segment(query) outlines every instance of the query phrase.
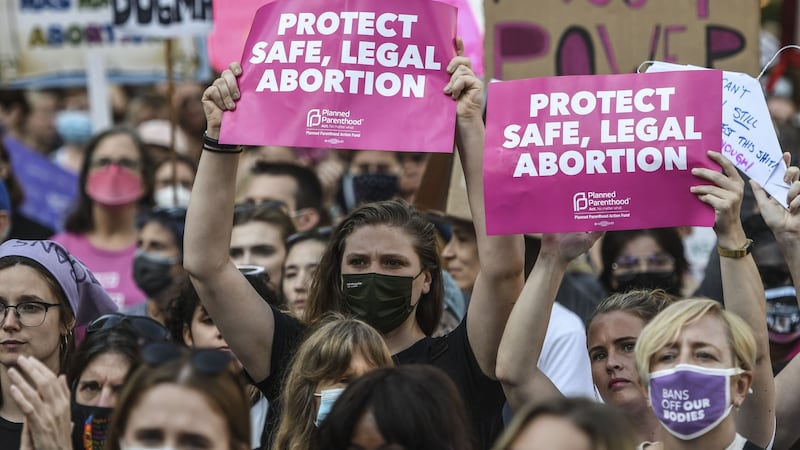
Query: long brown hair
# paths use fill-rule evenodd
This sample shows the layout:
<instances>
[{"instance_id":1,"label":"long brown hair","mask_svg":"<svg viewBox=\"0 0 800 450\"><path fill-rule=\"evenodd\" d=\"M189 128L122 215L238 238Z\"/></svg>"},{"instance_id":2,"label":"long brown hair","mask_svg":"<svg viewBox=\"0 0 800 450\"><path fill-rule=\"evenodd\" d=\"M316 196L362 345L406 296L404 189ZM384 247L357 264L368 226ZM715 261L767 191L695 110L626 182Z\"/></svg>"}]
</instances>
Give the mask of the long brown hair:
<instances>
[{"instance_id":1,"label":"long brown hair","mask_svg":"<svg viewBox=\"0 0 800 450\"><path fill-rule=\"evenodd\" d=\"M309 295L309 300L305 318L307 322L313 323L329 311L345 312L341 284L341 270L346 240L358 229L365 226L385 225L400 230L412 238L415 251L420 260L422 269L430 271L431 277L431 287L429 292L420 296L416 312L416 321L426 335L432 335L436 330L442 315L444 295L440 256L437 250L435 227L402 199L369 203L353 211L341 222L332 235L314 278Z\"/></svg>"},{"instance_id":2,"label":"long brown hair","mask_svg":"<svg viewBox=\"0 0 800 450\"><path fill-rule=\"evenodd\" d=\"M346 374L355 355L359 355L375 368L391 366L392 360L389 351L380 334L366 323L356 319L346 318L339 314L328 314L323 321L301 345L294 356L285 379L285 385L281 395L282 410L279 424L272 447L273 450L304 450L310 447L315 430L316 406L314 395L316 387L321 381L334 381Z\"/></svg>"}]
</instances>

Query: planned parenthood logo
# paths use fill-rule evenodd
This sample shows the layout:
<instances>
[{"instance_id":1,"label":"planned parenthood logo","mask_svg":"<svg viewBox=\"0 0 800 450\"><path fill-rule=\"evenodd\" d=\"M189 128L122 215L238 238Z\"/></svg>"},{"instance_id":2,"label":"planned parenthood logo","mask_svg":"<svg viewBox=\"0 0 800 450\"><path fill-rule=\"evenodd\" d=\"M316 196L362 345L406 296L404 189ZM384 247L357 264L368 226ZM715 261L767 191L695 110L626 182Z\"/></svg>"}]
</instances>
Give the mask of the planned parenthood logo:
<instances>
[{"instance_id":1,"label":"planned parenthood logo","mask_svg":"<svg viewBox=\"0 0 800 450\"><path fill-rule=\"evenodd\" d=\"M320 125L322 121L322 117L321 113L319 109L312 109L307 112L306 127L308 128L312 128L316 127Z\"/></svg>"}]
</instances>

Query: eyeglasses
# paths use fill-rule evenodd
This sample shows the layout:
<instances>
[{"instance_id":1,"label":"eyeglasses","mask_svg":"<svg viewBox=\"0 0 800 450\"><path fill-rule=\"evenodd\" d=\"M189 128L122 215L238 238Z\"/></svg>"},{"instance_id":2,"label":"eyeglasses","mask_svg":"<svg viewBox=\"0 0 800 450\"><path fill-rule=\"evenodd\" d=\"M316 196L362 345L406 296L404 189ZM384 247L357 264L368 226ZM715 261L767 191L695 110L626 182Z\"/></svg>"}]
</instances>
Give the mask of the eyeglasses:
<instances>
[{"instance_id":1,"label":"eyeglasses","mask_svg":"<svg viewBox=\"0 0 800 450\"><path fill-rule=\"evenodd\" d=\"M157 342L145 345L142 350L142 358L145 363L152 367L157 367L168 362L185 358L194 369L201 373L208 375L217 375L231 368L231 363L234 359L231 353L213 349L188 349L169 343Z\"/></svg>"},{"instance_id":2,"label":"eyeglasses","mask_svg":"<svg viewBox=\"0 0 800 450\"><path fill-rule=\"evenodd\" d=\"M294 233L287 237L285 242L288 247L298 242L310 239L314 239L326 241L329 239L333 232L333 228L329 226L316 228L308 231Z\"/></svg>"},{"instance_id":3,"label":"eyeglasses","mask_svg":"<svg viewBox=\"0 0 800 450\"><path fill-rule=\"evenodd\" d=\"M670 270L674 267L675 260L672 256L666 253L658 253L642 257L632 256L620 256L612 265L612 269L625 271L634 270L644 266L645 270L651 271Z\"/></svg>"},{"instance_id":4,"label":"eyeglasses","mask_svg":"<svg viewBox=\"0 0 800 450\"><path fill-rule=\"evenodd\" d=\"M13 305L0 304L0 324L4 323L10 309L14 309L17 319L21 325L28 327L38 327L44 322L47 312L50 308L60 306L58 303L54 304L31 301Z\"/></svg>"},{"instance_id":5,"label":"eyeglasses","mask_svg":"<svg viewBox=\"0 0 800 450\"><path fill-rule=\"evenodd\" d=\"M98 318L91 322L87 328L87 335L102 330L117 327L125 327L131 330L140 337L150 342L171 341L170 331L158 322L148 317L142 316L131 316L118 313L109 313Z\"/></svg>"},{"instance_id":6,"label":"eyeglasses","mask_svg":"<svg viewBox=\"0 0 800 450\"><path fill-rule=\"evenodd\" d=\"M135 171L139 170L140 166L140 162L139 161L127 158L113 159L104 157L92 161L90 165L93 168L104 168L113 164L115 164L119 166L130 170Z\"/></svg>"}]
</instances>

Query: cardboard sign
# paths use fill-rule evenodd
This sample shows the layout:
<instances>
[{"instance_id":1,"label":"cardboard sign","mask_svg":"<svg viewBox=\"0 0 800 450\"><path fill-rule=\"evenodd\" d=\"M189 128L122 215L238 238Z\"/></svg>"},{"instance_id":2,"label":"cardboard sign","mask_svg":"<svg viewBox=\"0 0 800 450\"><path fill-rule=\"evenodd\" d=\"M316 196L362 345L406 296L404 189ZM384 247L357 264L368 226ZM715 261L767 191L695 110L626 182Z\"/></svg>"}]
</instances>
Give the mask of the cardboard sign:
<instances>
[{"instance_id":1,"label":"cardboard sign","mask_svg":"<svg viewBox=\"0 0 800 450\"><path fill-rule=\"evenodd\" d=\"M721 71L698 71L663 74L551 77L489 84L484 178L487 228L490 234L634 229L675 226L712 226L715 212L690 192L690 186L704 183L690 173L694 167L720 168L706 154L707 149L718 149L721 141ZM703 98L703 108L697 108L697 98Z\"/></svg>"},{"instance_id":2,"label":"cardboard sign","mask_svg":"<svg viewBox=\"0 0 800 450\"><path fill-rule=\"evenodd\" d=\"M150 83L165 79L165 45L163 41L129 36L118 31L112 24L111 8L106 0L53 0L47 1L17 0L0 0L0 62L0 84L14 87L87 86L87 55L90 51L104 60L109 80L116 83ZM203 76L205 54L193 39L186 38L175 41L174 49L174 70L176 75L188 77Z\"/></svg>"},{"instance_id":3,"label":"cardboard sign","mask_svg":"<svg viewBox=\"0 0 800 450\"><path fill-rule=\"evenodd\" d=\"M534 4L526 0L486 1L484 5L486 21L485 43L486 55L485 66L487 77L506 80L539 76L632 73L643 60L659 60L750 73L758 71L760 18L759 3L752 0L537 0Z\"/></svg>"},{"instance_id":4,"label":"cardboard sign","mask_svg":"<svg viewBox=\"0 0 800 450\"><path fill-rule=\"evenodd\" d=\"M450 79L445 68L455 53L454 47L456 10L450 6L428 0L412 0L401 2L376 2L368 0L280 0L261 7L255 17L242 59L243 74L238 81L242 96L234 111L224 112L220 142L240 144L441 152L452 152L456 103L441 91Z\"/></svg>"},{"instance_id":5,"label":"cardboard sign","mask_svg":"<svg viewBox=\"0 0 800 450\"><path fill-rule=\"evenodd\" d=\"M212 0L112 0L111 4L113 25L125 33L136 34L144 36L164 38L182 36L192 36L208 34L212 28Z\"/></svg>"},{"instance_id":6,"label":"cardboard sign","mask_svg":"<svg viewBox=\"0 0 800 450\"><path fill-rule=\"evenodd\" d=\"M787 169L782 156L782 152L760 83L755 78L743 73L724 71L722 81L722 145L719 151L747 176L756 180L764 189L784 206L788 208L787 197L790 186L782 180ZM671 64L662 62L655 62L647 69L647 73L693 70L705 70L696 66Z\"/></svg>"}]
</instances>

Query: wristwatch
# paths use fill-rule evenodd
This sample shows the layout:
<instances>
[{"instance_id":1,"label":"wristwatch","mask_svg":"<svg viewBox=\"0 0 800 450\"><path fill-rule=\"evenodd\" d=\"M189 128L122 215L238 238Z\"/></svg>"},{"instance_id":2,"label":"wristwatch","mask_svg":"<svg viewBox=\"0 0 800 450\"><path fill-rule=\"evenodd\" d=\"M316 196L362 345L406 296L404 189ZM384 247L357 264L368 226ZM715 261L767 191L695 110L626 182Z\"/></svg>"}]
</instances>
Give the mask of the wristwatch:
<instances>
[{"instance_id":1,"label":"wristwatch","mask_svg":"<svg viewBox=\"0 0 800 450\"><path fill-rule=\"evenodd\" d=\"M745 244L743 247L735 249L730 249L719 246L717 248L718 253L721 257L736 258L742 258L746 256L751 252L753 244L753 239L747 239Z\"/></svg>"}]
</instances>

